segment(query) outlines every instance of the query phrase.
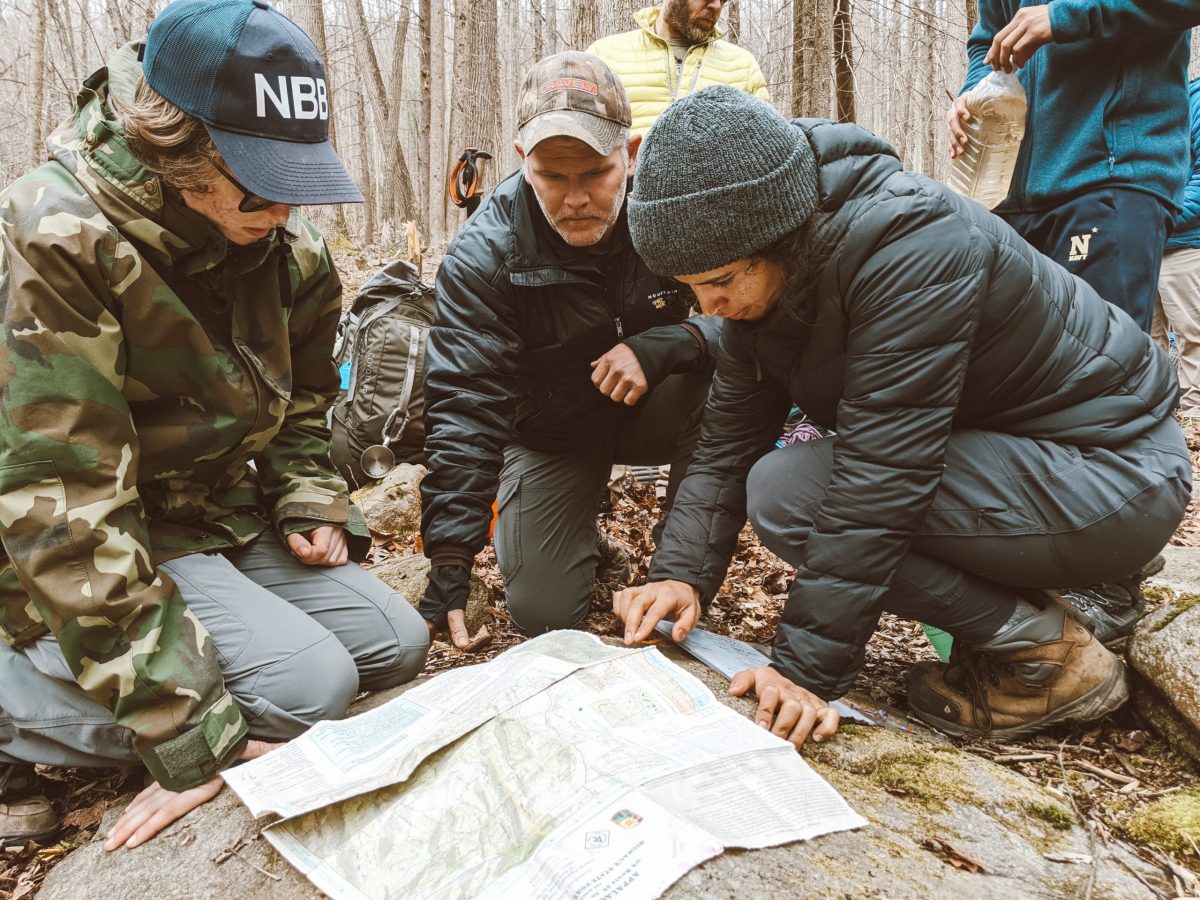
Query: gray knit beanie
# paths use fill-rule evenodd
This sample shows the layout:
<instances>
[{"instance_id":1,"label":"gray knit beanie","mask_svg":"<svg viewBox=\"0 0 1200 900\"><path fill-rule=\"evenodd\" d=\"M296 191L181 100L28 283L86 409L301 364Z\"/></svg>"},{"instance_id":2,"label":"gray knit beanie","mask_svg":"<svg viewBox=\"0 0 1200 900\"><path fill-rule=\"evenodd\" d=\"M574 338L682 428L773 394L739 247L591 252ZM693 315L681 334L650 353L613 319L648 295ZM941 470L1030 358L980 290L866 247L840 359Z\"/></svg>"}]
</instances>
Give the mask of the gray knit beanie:
<instances>
[{"instance_id":1,"label":"gray knit beanie","mask_svg":"<svg viewBox=\"0 0 1200 900\"><path fill-rule=\"evenodd\" d=\"M752 255L805 223L817 202L817 173L814 155L805 134L763 101L728 86L710 86L669 106L649 131L638 154L633 190L628 199L628 220L633 242L649 269L663 275L690 275L715 269Z\"/></svg>"}]
</instances>

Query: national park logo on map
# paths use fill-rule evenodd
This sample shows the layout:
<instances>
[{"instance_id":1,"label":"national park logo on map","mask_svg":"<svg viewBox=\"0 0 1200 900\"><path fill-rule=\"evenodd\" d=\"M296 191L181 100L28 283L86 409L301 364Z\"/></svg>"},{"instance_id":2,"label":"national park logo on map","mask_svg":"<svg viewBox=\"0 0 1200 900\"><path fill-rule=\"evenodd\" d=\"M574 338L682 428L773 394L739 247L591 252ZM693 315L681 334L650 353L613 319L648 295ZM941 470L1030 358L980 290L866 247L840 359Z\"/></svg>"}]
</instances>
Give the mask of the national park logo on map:
<instances>
[{"instance_id":1,"label":"national park logo on map","mask_svg":"<svg viewBox=\"0 0 1200 900\"><path fill-rule=\"evenodd\" d=\"M636 827L643 821L643 817L627 809L619 811L613 815L612 821L619 826L626 829L631 829Z\"/></svg>"}]
</instances>

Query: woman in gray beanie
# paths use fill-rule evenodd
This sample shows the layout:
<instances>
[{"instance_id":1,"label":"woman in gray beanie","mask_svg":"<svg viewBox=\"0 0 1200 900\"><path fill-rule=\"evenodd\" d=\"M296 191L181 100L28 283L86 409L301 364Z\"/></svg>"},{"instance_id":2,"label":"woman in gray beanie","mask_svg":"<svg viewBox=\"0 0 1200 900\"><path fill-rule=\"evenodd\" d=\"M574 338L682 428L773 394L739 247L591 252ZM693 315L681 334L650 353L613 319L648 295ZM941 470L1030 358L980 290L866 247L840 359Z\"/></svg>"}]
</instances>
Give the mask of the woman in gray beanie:
<instances>
[{"instance_id":1,"label":"woman in gray beanie","mask_svg":"<svg viewBox=\"0 0 1200 900\"><path fill-rule=\"evenodd\" d=\"M1136 575L1166 542L1181 519L1190 495L1191 466L1186 445L1171 414L1178 388L1169 360L1126 315L1023 241L1003 221L931 180L903 170L892 148L860 127L817 120L786 121L767 105L731 88L709 88L670 106L645 138L628 207L632 238L649 267L692 286L704 313L724 317L722 353L693 463L679 491L646 584L616 594L613 608L625 621L627 643L646 638L657 620L674 618L676 640L687 634L720 587L746 514L763 543L796 569L769 665L737 674L731 693L757 693L757 721L796 744L833 735L839 719L826 702L847 692L863 665L865 648L883 610L938 627L955 637L950 664L919 663L907 678L912 712L941 730L972 735L1019 736L1060 722L1093 720L1118 708L1128 696L1123 664L1102 644L1126 634L1143 608ZM836 436L772 449L792 403ZM1096 583L1102 588L1061 593L1052 589Z\"/></svg>"}]
</instances>

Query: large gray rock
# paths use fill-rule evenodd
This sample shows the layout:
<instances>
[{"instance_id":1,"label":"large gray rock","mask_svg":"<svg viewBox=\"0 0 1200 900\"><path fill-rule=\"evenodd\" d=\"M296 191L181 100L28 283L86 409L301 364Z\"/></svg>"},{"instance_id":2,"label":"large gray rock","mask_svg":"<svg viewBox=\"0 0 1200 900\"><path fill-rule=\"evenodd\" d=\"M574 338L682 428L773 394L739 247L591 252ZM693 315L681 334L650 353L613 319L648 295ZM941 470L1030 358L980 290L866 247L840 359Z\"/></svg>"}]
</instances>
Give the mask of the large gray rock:
<instances>
[{"instance_id":1,"label":"large gray rock","mask_svg":"<svg viewBox=\"0 0 1200 900\"><path fill-rule=\"evenodd\" d=\"M1161 551L1166 563L1162 570L1150 579L1150 584L1165 586L1180 594L1200 594L1200 548L1168 546ZM1195 485L1200 489L1200 479Z\"/></svg>"},{"instance_id":2,"label":"large gray rock","mask_svg":"<svg viewBox=\"0 0 1200 900\"><path fill-rule=\"evenodd\" d=\"M431 564L429 559L419 554L386 560L370 567L372 573L402 595L415 607L423 596L427 585ZM488 621L488 606L496 606L499 600L498 594L476 575L472 573L465 617L468 632L473 635Z\"/></svg>"},{"instance_id":3,"label":"large gray rock","mask_svg":"<svg viewBox=\"0 0 1200 900\"><path fill-rule=\"evenodd\" d=\"M1200 603L1200 548L1166 547L1163 552L1167 565L1150 580L1150 588L1167 587L1174 594L1171 600L1142 621L1128 644L1127 655L1138 677L1134 680L1134 701L1140 714L1174 746L1200 761L1200 679Z\"/></svg>"},{"instance_id":4,"label":"large gray rock","mask_svg":"<svg viewBox=\"0 0 1200 900\"><path fill-rule=\"evenodd\" d=\"M1060 800L999 765L962 752L930 733L909 737L873 728L846 726L834 742L806 750L807 758L871 824L863 829L765 850L728 852L689 872L665 894L674 900L759 897L794 898L813 897L964 898L1056 898L1084 895L1094 874L1091 895L1097 898L1150 898L1155 895L1129 871L1169 892L1159 873L1123 851L1091 841ZM256 839L253 822L229 791L138 850L105 855L98 839L74 852L51 872L40 895L48 900L93 898L101 885L107 898L312 898L317 892L261 838ZM749 714L752 702L727 697L725 680L670 648L666 653L706 682L730 706ZM956 868L947 861L947 846L983 865L983 873ZM372 697L358 709L374 706L405 688ZM1091 861L1055 862L1048 856ZM933 851L923 845L941 841Z\"/></svg>"},{"instance_id":5,"label":"large gray rock","mask_svg":"<svg viewBox=\"0 0 1200 900\"><path fill-rule=\"evenodd\" d=\"M351 497L361 509L371 530L379 534L392 536L402 540L407 540L419 534L421 513L420 483L427 470L421 465L399 464L384 479L354 492Z\"/></svg>"}]
</instances>

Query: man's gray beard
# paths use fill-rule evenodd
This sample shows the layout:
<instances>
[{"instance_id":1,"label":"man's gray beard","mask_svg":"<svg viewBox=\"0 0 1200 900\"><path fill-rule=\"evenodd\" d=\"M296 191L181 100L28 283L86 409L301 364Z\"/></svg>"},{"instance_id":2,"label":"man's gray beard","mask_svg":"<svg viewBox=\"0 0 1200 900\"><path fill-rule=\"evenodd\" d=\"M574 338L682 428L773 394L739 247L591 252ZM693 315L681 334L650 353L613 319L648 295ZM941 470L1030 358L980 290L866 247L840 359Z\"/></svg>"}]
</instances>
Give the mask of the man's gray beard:
<instances>
[{"instance_id":1,"label":"man's gray beard","mask_svg":"<svg viewBox=\"0 0 1200 900\"><path fill-rule=\"evenodd\" d=\"M614 205L595 239L583 244L574 243L558 226L550 214L535 187L533 192L543 216L557 234L570 246L583 247L593 246L601 241L610 228L618 220L625 198L625 193L623 189L617 191L614 201ZM629 156L626 156L626 173L628 173ZM622 184L627 183L624 178Z\"/></svg>"},{"instance_id":2,"label":"man's gray beard","mask_svg":"<svg viewBox=\"0 0 1200 900\"><path fill-rule=\"evenodd\" d=\"M704 29L692 23L688 15L688 7L687 0L668 0L660 13L668 27L672 32L692 45L700 43L709 36L711 29Z\"/></svg>"}]
</instances>

